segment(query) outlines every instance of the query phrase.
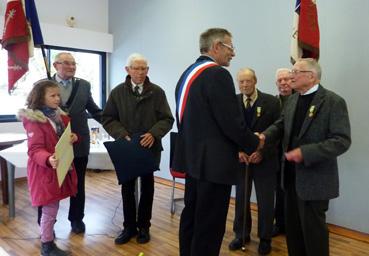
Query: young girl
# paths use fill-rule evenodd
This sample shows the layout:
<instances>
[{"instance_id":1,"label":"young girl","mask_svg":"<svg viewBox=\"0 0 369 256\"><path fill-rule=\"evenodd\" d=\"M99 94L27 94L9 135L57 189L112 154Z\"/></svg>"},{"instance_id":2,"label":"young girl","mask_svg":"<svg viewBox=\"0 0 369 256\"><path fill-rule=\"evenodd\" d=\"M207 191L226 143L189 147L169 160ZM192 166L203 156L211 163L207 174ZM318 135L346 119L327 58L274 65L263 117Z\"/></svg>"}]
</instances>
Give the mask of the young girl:
<instances>
[{"instance_id":1,"label":"young girl","mask_svg":"<svg viewBox=\"0 0 369 256\"><path fill-rule=\"evenodd\" d=\"M59 207L60 200L75 195L77 190L77 177L73 164L61 187L59 188L56 170L58 163L54 151L59 138L62 134L69 121L68 116L58 107L60 103L60 94L58 84L50 80L40 80L35 83L33 88L28 96L26 104L27 108L19 110L19 117L21 118L28 137L28 163L27 168L28 182L31 198L32 206L42 206L42 212L40 225L41 233L41 256L48 256L54 255L59 256L69 255L69 253L58 248L54 242L54 225ZM71 134L71 144L77 140L77 135Z\"/></svg>"}]
</instances>

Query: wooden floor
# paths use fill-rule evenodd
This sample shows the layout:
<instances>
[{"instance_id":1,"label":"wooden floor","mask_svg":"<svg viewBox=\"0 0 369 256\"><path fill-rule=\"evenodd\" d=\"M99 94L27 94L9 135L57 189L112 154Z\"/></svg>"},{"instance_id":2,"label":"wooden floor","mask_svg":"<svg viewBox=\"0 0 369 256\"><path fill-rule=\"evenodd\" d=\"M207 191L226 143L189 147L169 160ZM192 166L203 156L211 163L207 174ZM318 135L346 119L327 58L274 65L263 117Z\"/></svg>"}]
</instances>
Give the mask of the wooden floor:
<instances>
[{"instance_id":1,"label":"wooden floor","mask_svg":"<svg viewBox=\"0 0 369 256\"><path fill-rule=\"evenodd\" d=\"M181 202L178 203L176 214L172 216L169 211L170 187L156 182L151 233L151 242L144 245L138 245L134 239L126 245L114 245L114 238L121 229L123 220L120 188L117 184L114 171L104 171L100 173L89 171L86 178L86 215L84 219L87 227L85 235L77 235L70 233L70 225L67 219L68 200L62 201L55 229L57 239L56 243L62 248L71 250L74 256L102 256L109 256L120 255L135 256L142 252L147 256L178 256L178 235L179 213L181 209ZM22 256L39 255L40 242L39 237L39 229L36 223L36 209L31 206L29 201L26 180L16 181L16 216L13 220L8 218L8 210L6 206L0 206L0 256L7 255L18 255ZM354 256L369 255L369 243L358 241L334 234L330 234L331 255ZM234 213L234 206L230 205L226 231L220 255L257 255L258 240L255 231L255 212L253 212L254 225L251 236L252 240L245 252L229 252L228 247L229 242L233 239L232 224ZM271 255L287 255L285 239L282 235L273 239ZM177 190L177 196L183 195L183 191Z\"/></svg>"}]
</instances>

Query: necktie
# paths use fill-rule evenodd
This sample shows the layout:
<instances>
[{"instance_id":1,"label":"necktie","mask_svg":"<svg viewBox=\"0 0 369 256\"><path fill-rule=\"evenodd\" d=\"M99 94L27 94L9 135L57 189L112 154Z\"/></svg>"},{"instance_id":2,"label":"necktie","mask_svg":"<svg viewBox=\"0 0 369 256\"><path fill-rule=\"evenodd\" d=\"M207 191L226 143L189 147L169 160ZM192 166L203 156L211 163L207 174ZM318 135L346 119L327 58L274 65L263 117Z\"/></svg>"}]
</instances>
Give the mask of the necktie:
<instances>
[{"instance_id":1,"label":"necktie","mask_svg":"<svg viewBox=\"0 0 369 256\"><path fill-rule=\"evenodd\" d=\"M246 100L245 108L247 109L251 108L251 98L249 97L247 97Z\"/></svg>"},{"instance_id":2,"label":"necktie","mask_svg":"<svg viewBox=\"0 0 369 256\"><path fill-rule=\"evenodd\" d=\"M140 94L139 90L139 86L137 84L134 88L134 94L135 96L139 96Z\"/></svg>"}]
</instances>

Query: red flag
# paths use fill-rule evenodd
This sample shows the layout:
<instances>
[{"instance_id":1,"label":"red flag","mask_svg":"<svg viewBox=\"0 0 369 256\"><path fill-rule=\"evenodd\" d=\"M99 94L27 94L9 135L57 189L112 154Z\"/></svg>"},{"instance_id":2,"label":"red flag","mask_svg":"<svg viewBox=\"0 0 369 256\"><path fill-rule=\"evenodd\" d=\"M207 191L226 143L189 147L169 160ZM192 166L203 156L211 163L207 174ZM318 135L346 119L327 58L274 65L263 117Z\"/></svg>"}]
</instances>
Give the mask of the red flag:
<instances>
[{"instance_id":1,"label":"red flag","mask_svg":"<svg viewBox=\"0 0 369 256\"><path fill-rule=\"evenodd\" d=\"M310 58L319 59L319 47L320 35L318 21L316 1L314 0L296 0L293 34L291 45L291 62L293 63L299 58Z\"/></svg>"},{"instance_id":2,"label":"red flag","mask_svg":"<svg viewBox=\"0 0 369 256\"><path fill-rule=\"evenodd\" d=\"M8 0L5 17L4 28L1 44L8 52L8 88L9 94L13 89L14 85L28 70L28 63L29 55L28 42L30 38L29 30L28 28L22 3L20 0Z\"/></svg>"}]
</instances>

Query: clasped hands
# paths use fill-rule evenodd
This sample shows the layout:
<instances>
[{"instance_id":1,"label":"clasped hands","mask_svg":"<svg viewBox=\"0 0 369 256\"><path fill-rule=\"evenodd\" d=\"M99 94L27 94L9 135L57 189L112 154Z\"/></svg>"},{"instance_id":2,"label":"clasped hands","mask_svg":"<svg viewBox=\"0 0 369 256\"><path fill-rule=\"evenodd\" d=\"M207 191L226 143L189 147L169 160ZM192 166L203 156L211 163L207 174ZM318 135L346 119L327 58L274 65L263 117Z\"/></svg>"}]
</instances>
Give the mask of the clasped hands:
<instances>
[{"instance_id":1,"label":"clasped hands","mask_svg":"<svg viewBox=\"0 0 369 256\"><path fill-rule=\"evenodd\" d=\"M263 158L261 153L261 149L263 149L265 142L265 135L261 133L257 133L256 131L255 135L259 137L259 143L257 148L255 152L254 152L250 155L248 155L244 152L239 152L239 161L247 164L253 163L251 164L257 164L261 162Z\"/></svg>"}]
</instances>

